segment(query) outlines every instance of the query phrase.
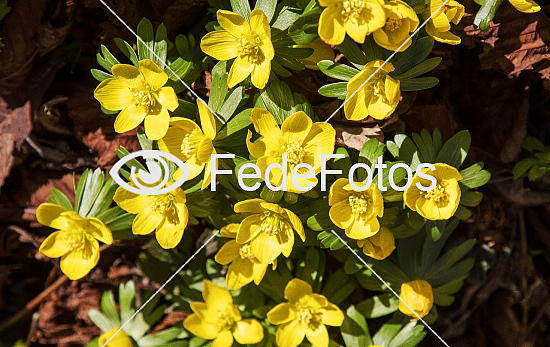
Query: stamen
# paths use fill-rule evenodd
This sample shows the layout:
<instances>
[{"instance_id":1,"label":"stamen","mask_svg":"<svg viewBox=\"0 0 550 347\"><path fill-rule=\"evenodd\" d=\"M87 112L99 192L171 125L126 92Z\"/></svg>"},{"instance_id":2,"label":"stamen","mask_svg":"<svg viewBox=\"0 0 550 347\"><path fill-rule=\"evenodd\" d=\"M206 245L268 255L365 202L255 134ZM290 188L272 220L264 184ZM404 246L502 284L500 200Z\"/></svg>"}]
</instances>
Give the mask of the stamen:
<instances>
[{"instance_id":1,"label":"stamen","mask_svg":"<svg viewBox=\"0 0 550 347\"><path fill-rule=\"evenodd\" d=\"M362 0L352 0L348 1L345 1L341 3L342 8L341 13L343 17L347 20L351 18L357 18L361 16L363 11L367 6L367 4Z\"/></svg>"},{"instance_id":2,"label":"stamen","mask_svg":"<svg viewBox=\"0 0 550 347\"><path fill-rule=\"evenodd\" d=\"M373 202L370 194L368 191L358 192L352 192L348 198L349 204L351 208L353 215L358 218L367 213L369 205Z\"/></svg>"},{"instance_id":3,"label":"stamen","mask_svg":"<svg viewBox=\"0 0 550 347\"><path fill-rule=\"evenodd\" d=\"M440 185L442 184L438 184L435 188L429 191L420 191L420 195L427 199L437 202L443 202L448 201L449 198L445 191L445 188Z\"/></svg>"},{"instance_id":4,"label":"stamen","mask_svg":"<svg viewBox=\"0 0 550 347\"><path fill-rule=\"evenodd\" d=\"M306 151L299 142L295 141L289 143L282 146L283 153L287 155L287 163L291 169L297 165L303 162L303 158L306 156Z\"/></svg>"},{"instance_id":5,"label":"stamen","mask_svg":"<svg viewBox=\"0 0 550 347\"><path fill-rule=\"evenodd\" d=\"M401 27L402 23L402 19L392 19L388 18L384 27L385 30L389 31L393 31Z\"/></svg>"}]
</instances>

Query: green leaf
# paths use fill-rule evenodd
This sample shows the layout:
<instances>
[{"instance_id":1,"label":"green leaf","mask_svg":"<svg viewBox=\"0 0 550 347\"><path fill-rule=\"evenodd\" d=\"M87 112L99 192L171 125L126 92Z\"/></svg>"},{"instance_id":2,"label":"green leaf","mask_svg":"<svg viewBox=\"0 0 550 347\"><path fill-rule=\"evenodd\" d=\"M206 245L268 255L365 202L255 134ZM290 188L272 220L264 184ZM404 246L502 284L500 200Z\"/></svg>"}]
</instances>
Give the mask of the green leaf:
<instances>
[{"instance_id":1,"label":"green leaf","mask_svg":"<svg viewBox=\"0 0 550 347\"><path fill-rule=\"evenodd\" d=\"M110 290L103 292L101 299L101 309L107 318L117 326L120 326L121 322L118 314L115 301L113 292Z\"/></svg>"},{"instance_id":2,"label":"green leaf","mask_svg":"<svg viewBox=\"0 0 550 347\"><path fill-rule=\"evenodd\" d=\"M392 313L398 310L399 300L393 293L385 293L370 298L358 304L357 308L365 317L370 318L376 318L384 316Z\"/></svg>"},{"instance_id":3,"label":"green leaf","mask_svg":"<svg viewBox=\"0 0 550 347\"><path fill-rule=\"evenodd\" d=\"M136 54L136 53L130 44L124 40L120 38L115 38L113 39L116 45L123 54L137 67L139 63L139 60Z\"/></svg>"},{"instance_id":4,"label":"green leaf","mask_svg":"<svg viewBox=\"0 0 550 347\"><path fill-rule=\"evenodd\" d=\"M335 97L342 100L345 100L347 93L347 82L337 82L335 83L329 84L323 85L325 86L320 87L318 91L320 95L328 97Z\"/></svg>"},{"instance_id":5,"label":"green leaf","mask_svg":"<svg viewBox=\"0 0 550 347\"><path fill-rule=\"evenodd\" d=\"M156 54L154 61L162 68L166 61L168 49L168 42L166 26L162 22L157 28L156 34L155 36L154 51Z\"/></svg>"},{"instance_id":6,"label":"green leaf","mask_svg":"<svg viewBox=\"0 0 550 347\"><path fill-rule=\"evenodd\" d=\"M80 216L84 217L88 216L91 209L103 186L104 182L104 172L98 168L91 175L87 175L85 184L82 195L82 200L80 204L78 212Z\"/></svg>"},{"instance_id":7,"label":"green leaf","mask_svg":"<svg viewBox=\"0 0 550 347\"><path fill-rule=\"evenodd\" d=\"M365 163L370 166L372 166L377 162L378 158L384 154L386 147L384 144L380 144L377 138L372 138L364 143L359 153L359 162Z\"/></svg>"},{"instance_id":8,"label":"green leaf","mask_svg":"<svg viewBox=\"0 0 550 347\"><path fill-rule=\"evenodd\" d=\"M433 87L438 84L439 80L435 77L423 77L419 78L400 80L400 91L415 91L429 89Z\"/></svg>"},{"instance_id":9,"label":"green leaf","mask_svg":"<svg viewBox=\"0 0 550 347\"><path fill-rule=\"evenodd\" d=\"M272 19L276 9L277 1L275 0L257 0L254 8L258 8L262 9L268 20L270 23Z\"/></svg>"},{"instance_id":10,"label":"green leaf","mask_svg":"<svg viewBox=\"0 0 550 347\"><path fill-rule=\"evenodd\" d=\"M393 77L399 80L404 80L413 78L417 77L434 69L441 63L442 59L441 57L435 57L433 58L427 59L419 64L413 67L404 73Z\"/></svg>"},{"instance_id":11,"label":"green leaf","mask_svg":"<svg viewBox=\"0 0 550 347\"><path fill-rule=\"evenodd\" d=\"M311 202L310 207L310 216L307 220L307 224L310 229L317 231L322 231L326 230L327 232L335 227L331 220L329 216L329 211L330 207L327 199L316 199Z\"/></svg>"},{"instance_id":12,"label":"green leaf","mask_svg":"<svg viewBox=\"0 0 550 347\"><path fill-rule=\"evenodd\" d=\"M441 286L455 279L463 276L467 276L474 265L476 261L472 258L466 258L450 268L444 272L440 272L432 274L429 279L427 278L430 282L434 288Z\"/></svg>"},{"instance_id":13,"label":"green leaf","mask_svg":"<svg viewBox=\"0 0 550 347\"><path fill-rule=\"evenodd\" d=\"M490 172L486 170L483 170L483 163L479 162L459 172L463 178L459 183L471 189L479 187L485 184L490 180L491 176Z\"/></svg>"},{"instance_id":14,"label":"green leaf","mask_svg":"<svg viewBox=\"0 0 550 347\"><path fill-rule=\"evenodd\" d=\"M219 61L212 70L212 82L209 100L208 101L208 106L215 112L219 112L223 104L228 93L228 89L227 82L228 77L227 66L226 61Z\"/></svg>"},{"instance_id":15,"label":"green leaf","mask_svg":"<svg viewBox=\"0 0 550 347\"><path fill-rule=\"evenodd\" d=\"M502 1L503 0L484 0L481 7L478 11L474 19L474 25L478 27L483 31L487 31L490 27L490 23L493 19L496 12Z\"/></svg>"},{"instance_id":16,"label":"green leaf","mask_svg":"<svg viewBox=\"0 0 550 347\"><path fill-rule=\"evenodd\" d=\"M436 158L436 162L446 163L458 169L465 159L468 153L470 146L471 141L471 137L467 129L459 132L449 139L443 146Z\"/></svg>"},{"instance_id":17,"label":"green leaf","mask_svg":"<svg viewBox=\"0 0 550 347\"><path fill-rule=\"evenodd\" d=\"M317 235L317 239L320 241L322 249L323 248L327 248L334 251L334 250L338 250L343 248L346 247L339 238L332 233L333 232L326 231L322 231Z\"/></svg>"},{"instance_id":18,"label":"green leaf","mask_svg":"<svg viewBox=\"0 0 550 347\"><path fill-rule=\"evenodd\" d=\"M125 284L121 283L119 287L119 295L120 313L121 321L126 322L134 314L135 310L134 305L135 291L135 287L133 281L129 281Z\"/></svg>"},{"instance_id":19,"label":"green leaf","mask_svg":"<svg viewBox=\"0 0 550 347\"><path fill-rule=\"evenodd\" d=\"M320 70L326 75L344 81L348 81L358 73L360 72L359 70L341 63L336 63L332 61L328 60L324 60L317 63Z\"/></svg>"},{"instance_id":20,"label":"green leaf","mask_svg":"<svg viewBox=\"0 0 550 347\"><path fill-rule=\"evenodd\" d=\"M49 202L62 206L66 209L69 210L73 210L72 204L71 203L67 196L58 189L56 188L52 188L52 193L49 199Z\"/></svg>"},{"instance_id":21,"label":"green leaf","mask_svg":"<svg viewBox=\"0 0 550 347\"><path fill-rule=\"evenodd\" d=\"M75 206L74 211L79 211L82 200L83 193L84 191L84 187L86 183L87 177L91 171L90 169L86 169L82 174L75 188ZM73 179L75 179L74 173L73 175Z\"/></svg>"},{"instance_id":22,"label":"green leaf","mask_svg":"<svg viewBox=\"0 0 550 347\"><path fill-rule=\"evenodd\" d=\"M108 48L103 45L101 45L101 53L97 53L96 57L99 64L108 71L110 72L113 66L120 63L118 61L112 54L108 49Z\"/></svg>"},{"instance_id":23,"label":"green leaf","mask_svg":"<svg viewBox=\"0 0 550 347\"><path fill-rule=\"evenodd\" d=\"M375 345L386 346L390 344L392 339L396 336L402 327L404 319L402 314L395 314L389 321L382 325L382 327L374 334L373 338L373 342Z\"/></svg>"},{"instance_id":24,"label":"green leaf","mask_svg":"<svg viewBox=\"0 0 550 347\"><path fill-rule=\"evenodd\" d=\"M137 33L140 39L137 40L137 43L139 60L149 59L153 61L157 61L154 55L154 35L152 23L146 18L143 18L139 23L137 27Z\"/></svg>"},{"instance_id":25,"label":"green leaf","mask_svg":"<svg viewBox=\"0 0 550 347\"><path fill-rule=\"evenodd\" d=\"M529 151L533 151L536 150L540 151L544 151L547 149L546 148L542 142L538 139L534 137L529 136L524 139L524 140L521 147Z\"/></svg>"},{"instance_id":26,"label":"green leaf","mask_svg":"<svg viewBox=\"0 0 550 347\"><path fill-rule=\"evenodd\" d=\"M341 53L357 68L362 70L364 65L368 64L368 60L363 52L355 42L350 38L347 35L344 40L338 47Z\"/></svg>"},{"instance_id":27,"label":"green leaf","mask_svg":"<svg viewBox=\"0 0 550 347\"><path fill-rule=\"evenodd\" d=\"M470 239L451 249L438 259L436 263L431 266L430 271L426 274L426 278L431 278L445 272L462 259L472 250L476 243L476 239Z\"/></svg>"},{"instance_id":28,"label":"green leaf","mask_svg":"<svg viewBox=\"0 0 550 347\"><path fill-rule=\"evenodd\" d=\"M514 165L513 172L514 179L517 179L524 175L528 170L536 164L537 164L538 160L535 158L527 158L519 161Z\"/></svg>"},{"instance_id":29,"label":"green leaf","mask_svg":"<svg viewBox=\"0 0 550 347\"><path fill-rule=\"evenodd\" d=\"M229 95L225 101L223 105L217 113L226 121L231 118L241 103L243 99L244 91L244 87L240 86L231 91Z\"/></svg>"},{"instance_id":30,"label":"green leaf","mask_svg":"<svg viewBox=\"0 0 550 347\"><path fill-rule=\"evenodd\" d=\"M309 247L305 255L304 261L300 263L298 268L297 277L303 280L309 284L313 286L315 282L315 279L322 275L319 273L320 253L315 247Z\"/></svg>"},{"instance_id":31,"label":"green leaf","mask_svg":"<svg viewBox=\"0 0 550 347\"><path fill-rule=\"evenodd\" d=\"M406 325L400 330L398 334L394 336L390 343L386 346L391 347L411 347L415 346L422 341L426 333L423 326L418 324L418 322L410 322Z\"/></svg>"},{"instance_id":32,"label":"green leaf","mask_svg":"<svg viewBox=\"0 0 550 347\"><path fill-rule=\"evenodd\" d=\"M251 9L248 0L230 0L231 7L233 11L239 14L245 18L246 20L250 20Z\"/></svg>"},{"instance_id":33,"label":"green leaf","mask_svg":"<svg viewBox=\"0 0 550 347\"><path fill-rule=\"evenodd\" d=\"M100 82L101 82L109 78L111 78L114 76L101 70L95 69L91 69L91 73L94 78Z\"/></svg>"},{"instance_id":34,"label":"green leaf","mask_svg":"<svg viewBox=\"0 0 550 347\"><path fill-rule=\"evenodd\" d=\"M390 56L389 51L383 48L376 43L372 35L368 35L363 44L363 48L367 61L381 60L385 60Z\"/></svg>"},{"instance_id":35,"label":"green leaf","mask_svg":"<svg viewBox=\"0 0 550 347\"><path fill-rule=\"evenodd\" d=\"M318 38L318 28L319 18L323 10L320 6L313 9L302 14L292 23L288 29L288 34L293 40L296 44L303 44L311 42Z\"/></svg>"},{"instance_id":36,"label":"green leaf","mask_svg":"<svg viewBox=\"0 0 550 347\"><path fill-rule=\"evenodd\" d=\"M460 204L461 204L468 207L474 207L479 205L483 198L483 193L476 191L463 191L461 195Z\"/></svg>"},{"instance_id":37,"label":"green leaf","mask_svg":"<svg viewBox=\"0 0 550 347\"><path fill-rule=\"evenodd\" d=\"M106 332L110 330L118 327L115 322L113 322L106 316L102 313L95 309L92 309L88 311L88 316L93 323L104 332Z\"/></svg>"},{"instance_id":38,"label":"green leaf","mask_svg":"<svg viewBox=\"0 0 550 347\"><path fill-rule=\"evenodd\" d=\"M347 298L356 288L357 284L352 276L346 274L344 270L341 268L331 274L326 283L321 293L323 295L328 299L328 301L337 305Z\"/></svg>"},{"instance_id":39,"label":"green leaf","mask_svg":"<svg viewBox=\"0 0 550 347\"><path fill-rule=\"evenodd\" d=\"M459 205L454 215L454 217L455 217L461 220L466 220L471 217L472 213L470 210L463 205Z\"/></svg>"},{"instance_id":40,"label":"green leaf","mask_svg":"<svg viewBox=\"0 0 550 347\"><path fill-rule=\"evenodd\" d=\"M140 347L153 347L160 346L170 342L176 339L181 333L183 329L176 327L172 327L153 334L147 335L141 338L137 342Z\"/></svg>"},{"instance_id":41,"label":"green leaf","mask_svg":"<svg viewBox=\"0 0 550 347\"><path fill-rule=\"evenodd\" d=\"M432 50L434 44L434 40L430 36L426 36L413 42L402 54L399 54L390 62L394 65L395 69L394 71L390 73L390 77L402 75L421 62L427 57Z\"/></svg>"},{"instance_id":42,"label":"green leaf","mask_svg":"<svg viewBox=\"0 0 550 347\"><path fill-rule=\"evenodd\" d=\"M367 346L372 345L372 342L367 324L365 317L355 308L356 307L352 305L347 309L343 323L340 328L341 334L344 341L346 347Z\"/></svg>"}]
</instances>

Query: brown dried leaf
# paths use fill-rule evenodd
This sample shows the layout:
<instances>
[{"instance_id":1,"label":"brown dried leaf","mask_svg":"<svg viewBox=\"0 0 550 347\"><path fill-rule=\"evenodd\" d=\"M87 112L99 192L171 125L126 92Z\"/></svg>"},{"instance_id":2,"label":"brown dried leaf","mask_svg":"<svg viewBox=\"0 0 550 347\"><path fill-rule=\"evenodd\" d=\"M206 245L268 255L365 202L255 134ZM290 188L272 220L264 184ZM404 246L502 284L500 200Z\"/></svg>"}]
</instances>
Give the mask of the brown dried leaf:
<instances>
[{"instance_id":1,"label":"brown dried leaf","mask_svg":"<svg viewBox=\"0 0 550 347\"><path fill-rule=\"evenodd\" d=\"M342 146L358 150L362 150L361 149L365 142L372 138L376 138L380 142L384 141L384 136L380 126L376 125L373 127L353 127L337 124L332 126L336 129L336 144Z\"/></svg>"}]
</instances>

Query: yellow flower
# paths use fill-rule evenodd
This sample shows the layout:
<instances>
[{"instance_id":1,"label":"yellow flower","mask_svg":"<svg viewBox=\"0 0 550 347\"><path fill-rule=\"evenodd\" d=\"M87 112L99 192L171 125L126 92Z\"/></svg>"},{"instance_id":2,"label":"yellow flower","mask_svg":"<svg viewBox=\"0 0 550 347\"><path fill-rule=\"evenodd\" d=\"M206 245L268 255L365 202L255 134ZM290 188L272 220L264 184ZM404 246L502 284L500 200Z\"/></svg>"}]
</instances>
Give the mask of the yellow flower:
<instances>
[{"instance_id":1,"label":"yellow flower","mask_svg":"<svg viewBox=\"0 0 550 347\"><path fill-rule=\"evenodd\" d=\"M458 24L465 13L464 6L457 2L458 1L451 0L439 10L438 10L443 4L443 0L430 0L429 4L426 10L423 14L423 18L426 20L433 14L432 18L428 22L425 27L427 33L437 41L455 45L461 42L460 38L449 31L451 28L450 23Z\"/></svg>"},{"instance_id":2,"label":"yellow flower","mask_svg":"<svg viewBox=\"0 0 550 347\"><path fill-rule=\"evenodd\" d=\"M271 69L271 62L274 57L275 53L271 39L271 30L268 19L261 9L255 8L250 15L250 22L247 22L240 14L224 10L217 10L218 23L225 29L206 34L201 41L200 46L203 52L219 60L228 60L236 58L231 67L227 82L230 89L251 75L252 84L260 89L264 88L268 81Z\"/></svg>"},{"instance_id":3,"label":"yellow flower","mask_svg":"<svg viewBox=\"0 0 550 347\"><path fill-rule=\"evenodd\" d=\"M338 45L343 42L346 33L354 40L359 43L363 43L366 36L384 26L386 19L383 6L384 2L377 0L320 0L319 4L325 8L322 13L319 20L318 32L321 39L328 44Z\"/></svg>"},{"instance_id":4,"label":"yellow flower","mask_svg":"<svg viewBox=\"0 0 550 347\"><path fill-rule=\"evenodd\" d=\"M107 244L111 244L113 240L112 234L109 228L100 220L94 217L83 218L76 211L68 211L62 206L50 203L42 203L36 211L36 217L39 223L58 230L47 237L40 246L39 251L50 258L56 258L61 257L60 266L63 273L71 280L76 280L81 278L88 274L91 269L95 267L99 259L100 253L98 240Z\"/></svg>"},{"instance_id":5,"label":"yellow flower","mask_svg":"<svg viewBox=\"0 0 550 347\"><path fill-rule=\"evenodd\" d=\"M176 247L182 237L189 218L188 210L186 206L186 196L182 189L178 187L174 190L164 194L156 195L137 195L119 186L116 191L113 199L120 207L129 213L137 215L132 224L132 232L137 235L144 235L156 230L156 238L161 247L166 249Z\"/></svg>"},{"instance_id":6,"label":"yellow flower","mask_svg":"<svg viewBox=\"0 0 550 347\"><path fill-rule=\"evenodd\" d=\"M186 329L195 335L205 339L213 340L212 347L231 347L234 339L240 344L254 344L260 342L263 338L264 334L263 329L260 323L253 319L243 319L237 306L233 305L233 300L231 295L228 291L217 285L207 280L203 280L203 297L205 302L191 302L191 308L194 313L189 316L184 320L183 324Z\"/></svg>"},{"instance_id":7,"label":"yellow flower","mask_svg":"<svg viewBox=\"0 0 550 347\"><path fill-rule=\"evenodd\" d=\"M305 241L305 235L302 223L294 213L275 204L266 202L261 199L251 199L237 203L234 207L235 212L240 213L251 213L240 224L237 233L236 240L238 244L243 244L250 243L250 251L260 262L270 264L282 253L285 257L289 256L293 248L294 242L294 231L296 231L302 240Z\"/></svg>"},{"instance_id":8,"label":"yellow flower","mask_svg":"<svg viewBox=\"0 0 550 347\"><path fill-rule=\"evenodd\" d=\"M94 95L104 108L114 111L121 110L115 121L114 126L116 132L121 133L134 129L145 120L145 133L150 140L157 140L163 137L168 129L170 118L168 110L173 111L178 107L178 99L172 87L163 87L168 80L168 75L150 59L139 60L139 68L125 64L118 64L113 66L111 71L114 76L101 82L95 90Z\"/></svg>"},{"instance_id":9,"label":"yellow flower","mask_svg":"<svg viewBox=\"0 0 550 347\"><path fill-rule=\"evenodd\" d=\"M120 330L110 341L105 347L133 347L132 341L124 331ZM98 346L102 347L118 330L120 328L114 328L100 335L98 342Z\"/></svg>"},{"instance_id":10,"label":"yellow flower","mask_svg":"<svg viewBox=\"0 0 550 347\"><path fill-rule=\"evenodd\" d=\"M346 100L348 100L344 107L345 117L350 120L360 120L370 116L376 119L384 119L393 113L399 102L401 94L400 89L400 81L393 78L387 74L394 70L393 65L389 62L383 65L383 61L379 60L374 60L365 65L364 69L348 81ZM382 67L372 78L370 78L381 65ZM369 82L365 83L369 78Z\"/></svg>"},{"instance_id":11,"label":"yellow flower","mask_svg":"<svg viewBox=\"0 0 550 347\"><path fill-rule=\"evenodd\" d=\"M277 328L276 339L276 344L280 347L297 347L306 336L310 343L316 347L327 347L329 343L328 333L325 325L337 326L341 326L343 322L344 316L342 312L335 304L328 302L325 296L318 294L312 293L312 288L308 283L296 278L288 282L285 288L285 297L289 302L285 303L281 303L276 306L267 313L267 317L271 324L282 325Z\"/></svg>"},{"instance_id":12,"label":"yellow flower","mask_svg":"<svg viewBox=\"0 0 550 347\"><path fill-rule=\"evenodd\" d=\"M214 260L223 265L231 263L228 268L226 278L227 288L233 290L239 289L253 280L255 284L259 285L265 274L269 264L260 262L256 256L252 253L250 242L242 244L238 244L235 240L231 240L222 246L216 255ZM220 234L224 237L235 239L239 228L239 224L230 224L220 230ZM274 270L276 267L276 258L272 266Z\"/></svg>"},{"instance_id":13,"label":"yellow flower","mask_svg":"<svg viewBox=\"0 0 550 347\"><path fill-rule=\"evenodd\" d=\"M313 49L312 55L307 58L303 59L298 59L298 61L304 64L306 68L314 70L319 70L317 63L323 60L329 60L333 61L335 58L334 50L330 46L326 44L320 39L317 39L308 43L297 45L294 47L301 48L309 48Z\"/></svg>"},{"instance_id":14,"label":"yellow flower","mask_svg":"<svg viewBox=\"0 0 550 347\"><path fill-rule=\"evenodd\" d=\"M203 190L210 184L211 178L211 155L216 153L212 142L216 135L216 123L212 114L202 101L197 101L200 119L203 130L193 121L189 119L180 117L173 117L170 122L170 126L165 136L157 142L160 150L171 153L184 162L190 171L189 181L199 175L204 169L205 173L202 185ZM179 167L174 177L177 179L181 173Z\"/></svg>"},{"instance_id":15,"label":"yellow flower","mask_svg":"<svg viewBox=\"0 0 550 347\"><path fill-rule=\"evenodd\" d=\"M386 227L381 227L378 233L373 236L357 241L358 246L362 248L364 253L370 257L375 258L373 259L381 260L387 257L392 253L395 248L395 239L392 232Z\"/></svg>"},{"instance_id":16,"label":"yellow flower","mask_svg":"<svg viewBox=\"0 0 550 347\"><path fill-rule=\"evenodd\" d=\"M429 187L431 182L418 176L418 174L414 174L411 186L404 192L403 198L406 205L412 210L417 212L425 218L432 220L441 220L448 219L453 216L457 209L460 201L461 191L458 182L462 177L456 168L443 163L438 163L433 165L435 166L435 171L431 171L427 168L422 171L423 173L433 175L437 181L436 187L429 191L423 191L419 189L416 184L418 182L425 187Z\"/></svg>"},{"instance_id":17,"label":"yellow flower","mask_svg":"<svg viewBox=\"0 0 550 347\"><path fill-rule=\"evenodd\" d=\"M400 300L398 308L401 312L412 317L415 319L422 318L428 314L433 306L434 300L432 288L428 282L424 280L415 280L401 284L400 297L407 303L408 307Z\"/></svg>"},{"instance_id":18,"label":"yellow flower","mask_svg":"<svg viewBox=\"0 0 550 347\"><path fill-rule=\"evenodd\" d=\"M518 10L525 13L534 13L540 11L541 7L536 3L532 0L509 0L510 3Z\"/></svg>"},{"instance_id":19,"label":"yellow flower","mask_svg":"<svg viewBox=\"0 0 550 347\"><path fill-rule=\"evenodd\" d=\"M297 112L285 119L280 129L274 118L267 110L253 108L251 118L256 131L262 135L261 139L253 143L250 140L253 134L249 131L247 138L247 146L251 155L257 159L257 165L263 173L269 165L275 163L282 164L282 154L287 154L287 173L286 177L287 191L298 193L305 192L297 188L292 181L292 172L295 166L301 163L305 163L313 166L315 176L321 171L321 154L333 154L335 141L335 130L331 125L320 122L312 123L311 119L302 111ZM281 185L283 178L282 171L276 168L271 170L269 180L272 185L277 186ZM306 178L297 177L296 182L304 189L309 186L314 187L317 183L317 177ZM310 172L307 168L301 167L296 173L301 174Z\"/></svg>"},{"instance_id":20,"label":"yellow flower","mask_svg":"<svg viewBox=\"0 0 550 347\"><path fill-rule=\"evenodd\" d=\"M386 13L386 22L384 26L373 33L373 38L377 44L386 49L396 51L409 37L409 33L414 32L418 26L419 22L418 17L413 9L406 3L400 0L392 0L384 5ZM410 40L401 48L400 53L410 46L412 40Z\"/></svg>"},{"instance_id":21,"label":"yellow flower","mask_svg":"<svg viewBox=\"0 0 550 347\"><path fill-rule=\"evenodd\" d=\"M379 231L380 227L379 222L377 217L381 217L384 211L383 198L376 184L372 184L369 188L363 191L355 191L351 186L347 178L338 178L332 185L329 192L328 202L331 207L329 211L329 216L333 223L340 228L344 229L347 236L353 239L360 240L373 236ZM363 183L359 182L355 184L359 187L364 187Z\"/></svg>"}]
</instances>

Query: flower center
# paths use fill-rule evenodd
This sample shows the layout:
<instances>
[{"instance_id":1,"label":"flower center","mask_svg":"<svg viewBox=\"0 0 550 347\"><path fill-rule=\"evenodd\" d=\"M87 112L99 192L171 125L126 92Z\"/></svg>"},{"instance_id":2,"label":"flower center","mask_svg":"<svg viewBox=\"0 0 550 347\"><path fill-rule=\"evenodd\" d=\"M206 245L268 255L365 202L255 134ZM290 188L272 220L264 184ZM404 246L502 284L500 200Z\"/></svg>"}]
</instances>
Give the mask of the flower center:
<instances>
[{"instance_id":1,"label":"flower center","mask_svg":"<svg viewBox=\"0 0 550 347\"><path fill-rule=\"evenodd\" d=\"M234 317L227 312L225 311L219 311L216 318L216 324L218 327L222 329L227 328L231 328L235 325L235 321Z\"/></svg>"},{"instance_id":2,"label":"flower center","mask_svg":"<svg viewBox=\"0 0 550 347\"><path fill-rule=\"evenodd\" d=\"M271 236L276 235L278 235L282 228L282 222L279 216L273 212L271 211L266 211L262 217L261 227L262 231L266 233Z\"/></svg>"},{"instance_id":3,"label":"flower center","mask_svg":"<svg viewBox=\"0 0 550 347\"><path fill-rule=\"evenodd\" d=\"M309 308L303 308L298 311L297 316L298 321L303 324L315 330L320 323L321 323L322 315L320 312L317 312Z\"/></svg>"},{"instance_id":4,"label":"flower center","mask_svg":"<svg viewBox=\"0 0 550 347\"><path fill-rule=\"evenodd\" d=\"M363 11L367 6L367 4L362 0L349 0L351 1L346 1L342 2L341 6L342 6L341 14L346 20L352 18L357 18L361 16Z\"/></svg>"},{"instance_id":5,"label":"flower center","mask_svg":"<svg viewBox=\"0 0 550 347\"><path fill-rule=\"evenodd\" d=\"M289 143L282 146L283 154L287 154L287 163L291 169L297 165L303 162L303 159L306 153L306 151L297 140Z\"/></svg>"},{"instance_id":6,"label":"flower center","mask_svg":"<svg viewBox=\"0 0 550 347\"><path fill-rule=\"evenodd\" d=\"M196 150L196 145L197 147L198 141L197 136L196 136L192 134L186 134L183 139L180 148L182 156L187 160L193 155Z\"/></svg>"},{"instance_id":7,"label":"flower center","mask_svg":"<svg viewBox=\"0 0 550 347\"><path fill-rule=\"evenodd\" d=\"M391 32L401 27L402 23L402 19L394 19L388 18L384 27L384 29Z\"/></svg>"},{"instance_id":8,"label":"flower center","mask_svg":"<svg viewBox=\"0 0 550 347\"><path fill-rule=\"evenodd\" d=\"M420 191L421 196L422 196L426 199L428 199L437 202L444 202L448 200L448 196L445 192L445 188L440 185L442 184L438 184L435 188L429 191Z\"/></svg>"},{"instance_id":9,"label":"flower center","mask_svg":"<svg viewBox=\"0 0 550 347\"><path fill-rule=\"evenodd\" d=\"M254 63L258 63L261 59L261 52L260 47L261 43L261 39L258 35L252 34L252 36L248 38L241 38L237 39L237 50L240 57L247 57Z\"/></svg>"},{"instance_id":10,"label":"flower center","mask_svg":"<svg viewBox=\"0 0 550 347\"><path fill-rule=\"evenodd\" d=\"M242 259L248 259L252 260L256 258L255 257L252 252L250 244L245 244L241 246L239 250L239 254Z\"/></svg>"},{"instance_id":11,"label":"flower center","mask_svg":"<svg viewBox=\"0 0 550 347\"><path fill-rule=\"evenodd\" d=\"M157 101L154 94L155 91L152 90L151 87L144 82L145 84L138 88L132 89L135 106L140 107L145 107L150 113L153 108L157 107Z\"/></svg>"},{"instance_id":12,"label":"flower center","mask_svg":"<svg viewBox=\"0 0 550 347\"><path fill-rule=\"evenodd\" d=\"M383 99L383 101L388 102L388 100L385 89L385 80L384 75L378 76L378 77L373 84L373 92L374 96L378 97Z\"/></svg>"},{"instance_id":13,"label":"flower center","mask_svg":"<svg viewBox=\"0 0 550 347\"><path fill-rule=\"evenodd\" d=\"M351 208L353 215L357 218L368 212L368 206L372 203L372 199L369 194L365 191L361 192L355 192L354 190L348 198L349 204Z\"/></svg>"},{"instance_id":14,"label":"flower center","mask_svg":"<svg viewBox=\"0 0 550 347\"><path fill-rule=\"evenodd\" d=\"M86 242L87 236L85 232L82 229L78 228L72 228L74 229L66 230L63 234L63 238L67 243L72 250L79 250L81 251L85 249Z\"/></svg>"},{"instance_id":15,"label":"flower center","mask_svg":"<svg viewBox=\"0 0 550 347\"><path fill-rule=\"evenodd\" d=\"M166 193L168 194L158 195L154 201L152 208L155 212L162 214L167 218L170 223L175 224L179 224L178 212L176 204L176 200L175 195L171 193Z\"/></svg>"}]
</instances>

